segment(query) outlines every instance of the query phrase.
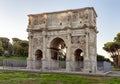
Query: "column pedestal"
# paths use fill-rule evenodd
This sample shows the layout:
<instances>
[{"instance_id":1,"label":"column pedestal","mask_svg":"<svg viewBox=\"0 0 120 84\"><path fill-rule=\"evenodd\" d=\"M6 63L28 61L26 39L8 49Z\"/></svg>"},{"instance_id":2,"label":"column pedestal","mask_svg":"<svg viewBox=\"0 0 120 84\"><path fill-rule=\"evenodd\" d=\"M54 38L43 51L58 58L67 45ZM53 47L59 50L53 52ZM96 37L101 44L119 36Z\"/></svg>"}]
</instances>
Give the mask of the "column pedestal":
<instances>
[{"instance_id":1,"label":"column pedestal","mask_svg":"<svg viewBox=\"0 0 120 84\"><path fill-rule=\"evenodd\" d=\"M46 59L42 59L42 71L46 71L48 69L47 64L47 60Z\"/></svg>"},{"instance_id":2,"label":"column pedestal","mask_svg":"<svg viewBox=\"0 0 120 84\"><path fill-rule=\"evenodd\" d=\"M33 59L31 58L27 58L27 67L25 68L29 69L33 69L33 64L34 66L33 62Z\"/></svg>"},{"instance_id":3,"label":"column pedestal","mask_svg":"<svg viewBox=\"0 0 120 84\"><path fill-rule=\"evenodd\" d=\"M71 60L66 60L66 71L69 72L71 71Z\"/></svg>"},{"instance_id":4,"label":"column pedestal","mask_svg":"<svg viewBox=\"0 0 120 84\"><path fill-rule=\"evenodd\" d=\"M96 73L97 71L97 66L95 61L93 62L92 62L89 60L85 60L84 63L84 72L89 73Z\"/></svg>"},{"instance_id":5,"label":"column pedestal","mask_svg":"<svg viewBox=\"0 0 120 84\"><path fill-rule=\"evenodd\" d=\"M85 60L84 63L84 72L87 73L92 73L92 69L90 60Z\"/></svg>"}]
</instances>

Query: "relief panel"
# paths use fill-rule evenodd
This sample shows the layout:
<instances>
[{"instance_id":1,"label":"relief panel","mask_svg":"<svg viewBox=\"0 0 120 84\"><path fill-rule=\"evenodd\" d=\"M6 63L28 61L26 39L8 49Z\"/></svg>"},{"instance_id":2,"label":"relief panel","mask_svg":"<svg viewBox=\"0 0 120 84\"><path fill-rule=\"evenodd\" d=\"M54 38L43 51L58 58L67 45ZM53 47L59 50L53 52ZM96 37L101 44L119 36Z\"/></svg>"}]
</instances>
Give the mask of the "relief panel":
<instances>
[{"instance_id":1,"label":"relief panel","mask_svg":"<svg viewBox=\"0 0 120 84\"><path fill-rule=\"evenodd\" d=\"M72 36L71 39L71 43L74 44L78 43L83 44L87 41L84 40L86 39L85 35L81 35L83 36Z\"/></svg>"}]
</instances>

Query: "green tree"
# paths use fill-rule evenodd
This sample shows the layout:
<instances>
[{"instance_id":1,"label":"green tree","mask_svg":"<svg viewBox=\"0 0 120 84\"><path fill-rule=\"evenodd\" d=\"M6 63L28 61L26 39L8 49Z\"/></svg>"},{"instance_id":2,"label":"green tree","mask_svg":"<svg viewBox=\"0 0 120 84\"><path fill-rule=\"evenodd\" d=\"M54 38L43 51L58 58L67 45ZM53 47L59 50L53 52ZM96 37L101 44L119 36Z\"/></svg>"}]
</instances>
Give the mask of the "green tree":
<instances>
[{"instance_id":1,"label":"green tree","mask_svg":"<svg viewBox=\"0 0 120 84\"><path fill-rule=\"evenodd\" d=\"M0 55L1 57L4 51L1 40L0 43Z\"/></svg>"},{"instance_id":2,"label":"green tree","mask_svg":"<svg viewBox=\"0 0 120 84\"><path fill-rule=\"evenodd\" d=\"M20 53L24 56L28 56L28 41L24 40L20 41L19 43L22 48L22 53Z\"/></svg>"},{"instance_id":3,"label":"green tree","mask_svg":"<svg viewBox=\"0 0 120 84\"><path fill-rule=\"evenodd\" d=\"M97 61L104 61L111 62L109 58L105 58L105 56L99 55L97 55Z\"/></svg>"},{"instance_id":4,"label":"green tree","mask_svg":"<svg viewBox=\"0 0 120 84\"><path fill-rule=\"evenodd\" d=\"M114 36L114 40L116 49L117 59L119 68L120 66L120 32L118 33L117 34L115 38Z\"/></svg>"},{"instance_id":5,"label":"green tree","mask_svg":"<svg viewBox=\"0 0 120 84\"><path fill-rule=\"evenodd\" d=\"M103 49L109 53L110 53L111 57L113 58L114 64L115 66L120 67L120 32L119 32L114 39L114 41L112 42L108 42L105 44L104 45Z\"/></svg>"},{"instance_id":6,"label":"green tree","mask_svg":"<svg viewBox=\"0 0 120 84\"><path fill-rule=\"evenodd\" d=\"M114 54L115 51L113 47L113 42L109 42L105 43L103 48L106 52L110 53L111 56L115 56L115 52Z\"/></svg>"},{"instance_id":7,"label":"green tree","mask_svg":"<svg viewBox=\"0 0 120 84\"><path fill-rule=\"evenodd\" d=\"M9 47L8 48L9 52L9 56L12 56L13 54L13 47L11 43L9 43Z\"/></svg>"},{"instance_id":8,"label":"green tree","mask_svg":"<svg viewBox=\"0 0 120 84\"><path fill-rule=\"evenodd\" d=\"M8 50L9 44L9 39L5 37L0 37L0 40L2 43L4 50Z\"/></svg>"},{"instance_id":9,"label":"green tree","mask_svg":"<svg viewBox=\"0 0 120 84\"><path fill-rule=\"evenodd\" d=\"M1 40L2 44L4 50L3 55L10 55L10 51L11 51L9 48L11 43L10 43L8 38L4 37L0 37L0 42Z\"/></svg>"},{"instance_id":10,"label":"green tree","mask_svg":"<svg viewBox=\"0 0 120 84\"><path fill-rule=\"evenodd\" d=\"M117 47L117 42L108 42L105 44L104 45L103 49L109 53L110 53L111 57L112 57L114 62L114 66L116 66L117 68L118 64L118 54L116 53Z\"/></svg>"},{"instance_id":11,"label":"green tree","mask_svg":"<svg viewBox=\"0 0 120 84\"><path fill-rule=\"evenodd\" d=\"M116 42L120 42L120 31L116 36L115 38L114 36L114 41Z\"/></svg>"},{"instance_id":12,"label":"green tree","mask_svg":"<svg viewBox=\"0 0 120 84\"><path fill-rule=\"evenodd\" d=\"M16 44L22 40L18 38L12 38L13 44L13 45Z\"/></svg>"},{"instance_id":13,"label":"green tree","mask_svg":"<svg viewBox=\"0 0 120 84\"><path fill-rule=\"evenodd\" d=\"M16 38L12 38L13 42L13 54L19 56L28 56L28 41L27 40L23 40Z\"/></svg>"}]
</instances>

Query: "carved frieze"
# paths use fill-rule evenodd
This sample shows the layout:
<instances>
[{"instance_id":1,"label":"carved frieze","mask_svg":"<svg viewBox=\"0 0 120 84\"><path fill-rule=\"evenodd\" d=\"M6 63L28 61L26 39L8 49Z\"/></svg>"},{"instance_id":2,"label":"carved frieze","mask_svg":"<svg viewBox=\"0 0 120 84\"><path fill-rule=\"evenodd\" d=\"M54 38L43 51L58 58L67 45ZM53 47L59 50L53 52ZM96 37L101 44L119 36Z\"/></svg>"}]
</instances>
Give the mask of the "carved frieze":
<instances>
[{"instance_id":1,"label":"carved frieze","mask_svg":"<svg viewBox=\"0 0 120 84\"><path fill-rule=\"evenodd\" d=\"M70 27L71 14L71 12L65 12L63 13L57 14L56 17L58 21L58 24L59 26Z\"/></svg>"},{"instance_id":2,"label":"carved frieze","mask_svg":"<svg viewBox=\"0 0 120 84\"><path fill-rule=\"evenodd\" d=\"M81 10L83 11L80 10L78 11L73 12L72 19L73 23L72 21L72 25L74 28L78 28L79 27L80 28L84 26L85 25L89 26L89 15L87 14L89 14L88 10Z\"/></svg>"},{"instance_id":3,"label":"carved frieze","mask_svg":"<svg viewBox=\"0 0 120 84\"><path fill-rule=\"evenodd\" d=\"M71 43L74 44L78 43L83 44L86 42L85 39L85 35L80 35L82 36L72 36L71 39Z\"/></svg>"},{"instance_id":4,"label":"carved frieze","mask_svg":"<svg viewBox=\"0 0 120 84\"><path fill-rule=\"evenodd\" d=\"M76 13L73 13L73 17L72 15L73 19L73 21L78 21L79 17L78 19L79 16L78 13L74 12Z\"/></svg>"},{"instance_id":5,"label":"carved frieze","mask_svg":"<svg viewBox=\"0 0 120 84\"><path fill-rule=\"evenodd\" d=\"M33 39L34 47L34 48L38 48L36 47L40 46L42 47L43 42L43 38L41 37L39 38L35 38Z\"/></svg>"},{"instance_id":6,"label":"carved frieze","mask_svg":"<svg viewBox=\"0 0 120 84\"><path fill-rule=\"evenodd\" d=\"M85 24L88 25L89 23L88 24L89 20L88 17L89 19L88 15L88 13L89 15L88 10L85 10L79 13L79 17L81 18L81 22L85 25Z\"/></svg>"},{"instance_id":7,"label":"carved frieze","mask_svg":"<svg viewBox=\"0 0 120 84\"><path fill-rule=\"evenodd\" d=\"M79 43L79 39L78 41L79 37L80 36L72 36L71 41L71 43L76 44L74 43Z\"/></svg>"},{"instance_id":8,"label":"carved frieze","mask_svg":"<svg viewBox=\"0 0 120 84\"><path fill-rule=\"evenodd\" d=\"M84 44L85 42L85 38L86 40L85 35L82 36L79 36L79 43Z\"/></svg>"},{"instance_id":9,"label":"carved frieze","mask_svg":"<svg viewBox=\"0 0 120 84\"><path fill-rule=\"evenodd\" d=\"M96 24L96 17L94 13L93 15L93 21L94 27Z\"/></svg>"},{"instance_id":10,"label":"carved frieze","mask_svg":"<svg viewBox=\"0 0 120 84\"><path fill-rule=\"evenodd\" d=\"M39 24L38 23L38 16L34 16L33 23L35 25Z\"/></svg>"},{"instance_id":11,"label":"carved frieze","mask_svg":"<svg viewBox=\"0 0 120 84\"><path fill-rule=\"evenodd\" d=\"M48 14L50 15L47 15L47 26L51 26L52 24L52 14Z\"/></svg>"},{"instance_id":12,"label":"carved frieze","mask_svg":"<svg viewBox=\"0 0 120 84\"><path fill-rule=\"evenodd\" d=\"M33 19L33 17L31 16L29 16L29 20L28 21L29 23L27 24L32 25L33 21L32 23Z\"/></svg>"},{"instance_id":13,"label":"carved frieze","mask_svg":"<svg viewBox=\"0 0 120 84\"><path fill-rule=\"evenodd\" d=\"M33 38L33 44L34 42L33 46L35 49L38 45L38 39L37 38Z\"/></svg>"},{"instance_id":14,"label":"carved frieze","mask_svg":"<svg viewBox=\"0 0 120 84\"><path fill-rule=\"evenodd\" d=\"M43 24L47 23L46 22L47 16L46 14L40 14L38 17L40 18L38 20L40 25Z\"/></svg>"}]
</instances>

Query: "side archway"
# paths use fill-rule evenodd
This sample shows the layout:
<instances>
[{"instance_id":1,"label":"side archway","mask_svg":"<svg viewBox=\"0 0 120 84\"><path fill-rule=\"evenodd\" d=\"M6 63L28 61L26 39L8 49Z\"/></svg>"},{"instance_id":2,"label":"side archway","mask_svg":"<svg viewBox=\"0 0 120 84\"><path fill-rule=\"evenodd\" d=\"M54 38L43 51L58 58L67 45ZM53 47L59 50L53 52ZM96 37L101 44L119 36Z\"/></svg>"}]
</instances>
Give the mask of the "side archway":
<instances>
[{"instance_id":1,"label":"side archway","mask_svg":"<svg viewBox=\"0 0 120 84\"><path fill-rule=\"evenodd\" d=\"M81 49L76 49L74 54L75 58L74 56L75 60L75 69L78 70L82 70L83 66L83 59L84 61L83 50Z\"/></svg>"},{"instance_id":2,"label":"side archway","mask_svg":"<svg viewBox=\"0 0 120 84\"><path fill-rule=\"evenodd\" d=\"M39 50L36 50L35 54L35 58L37 61L42 59L43 56L42 51L38 49Z\"/></svg>"},{"instance_id":3,"label":"side archway","mask_svg":"<svg viewBox=\"0 0 120 84\"><path fill-rule=\"evenodd\" d=\"M38 69L42 68L42 59L43 55L42 51L38 49L37 51L36 49L35 56L35 61L36 59L35 64L35 68Z\"/></svg>"}]
</instances>

